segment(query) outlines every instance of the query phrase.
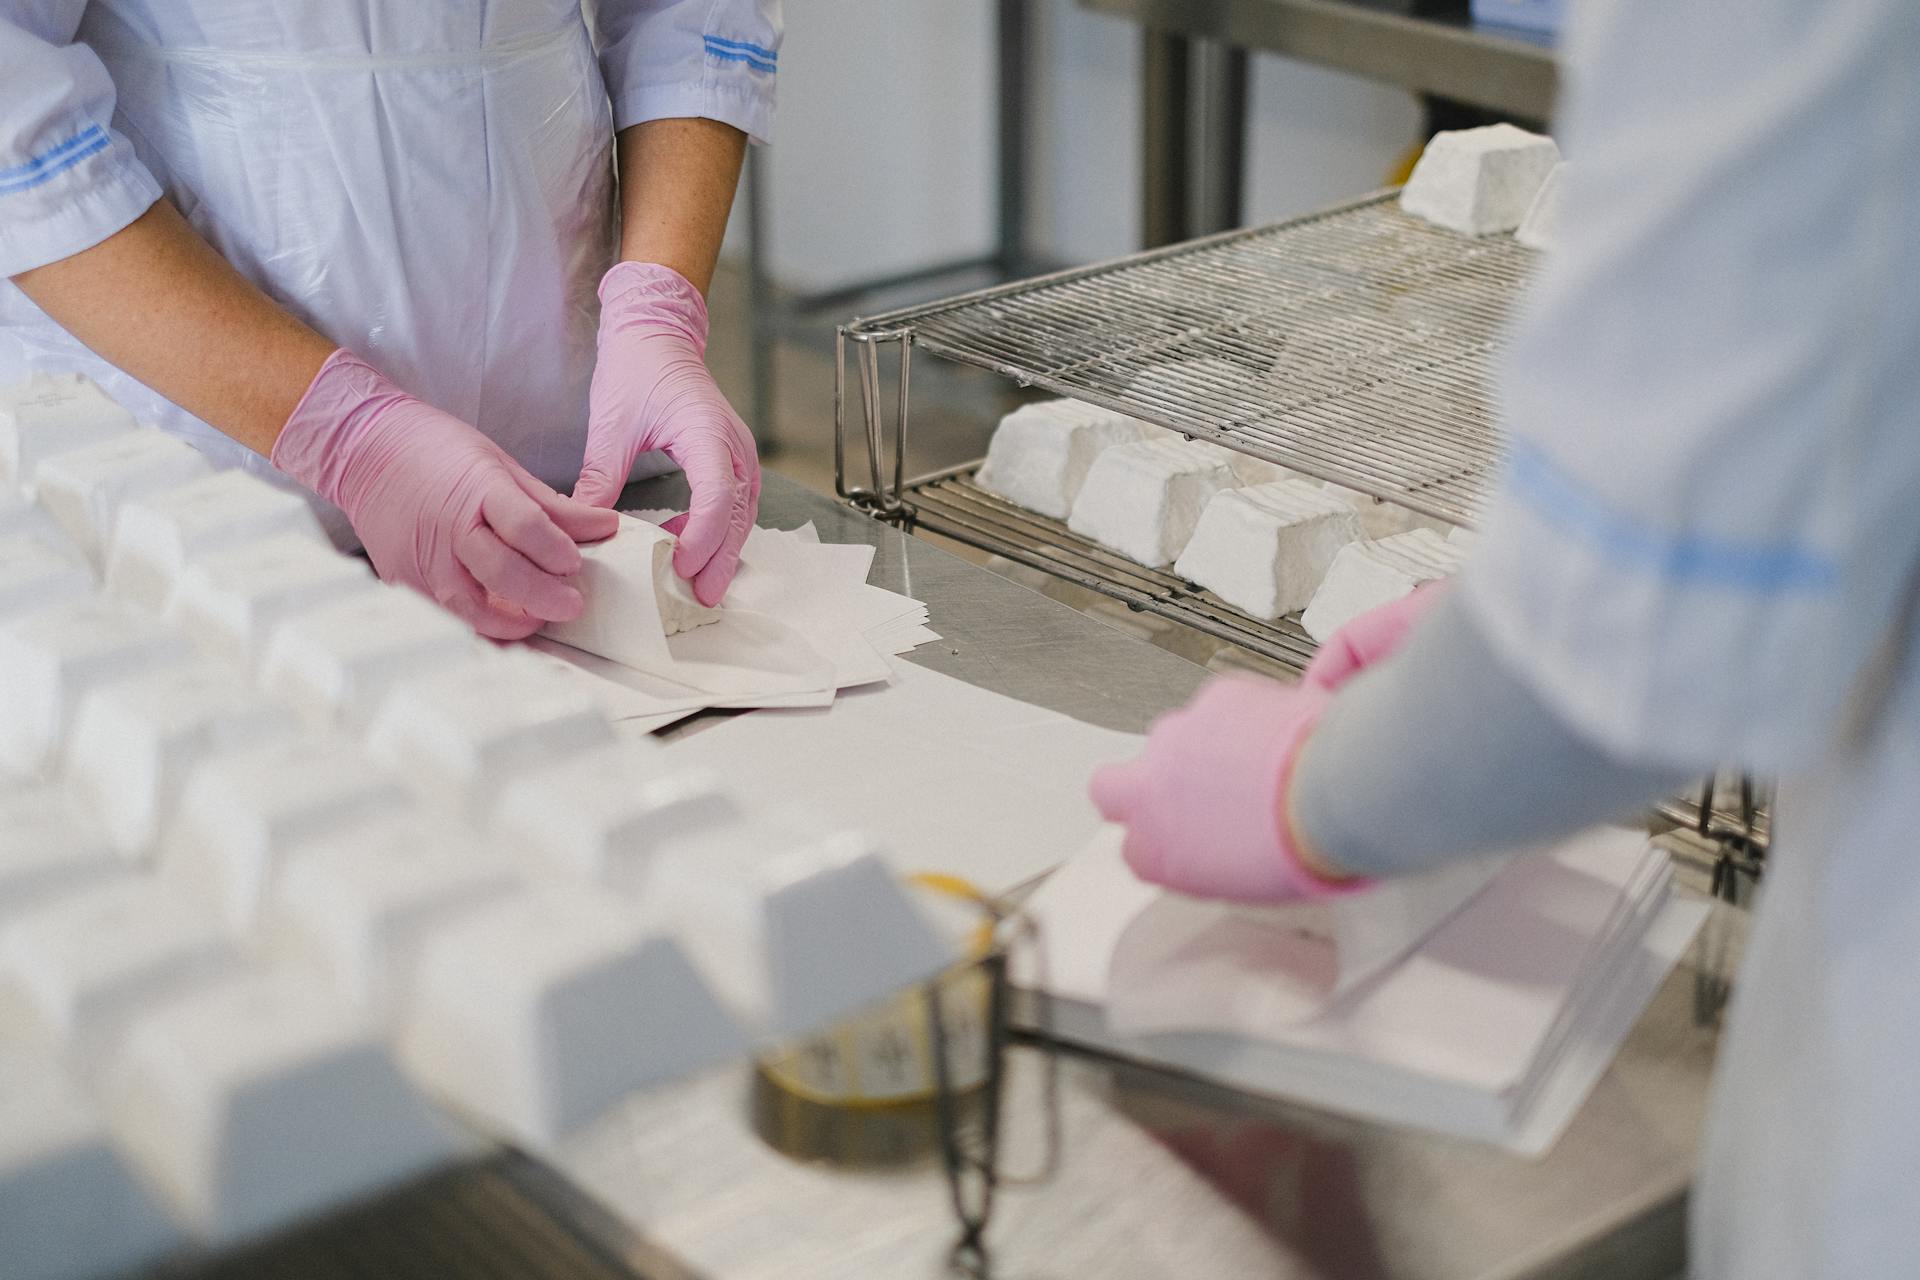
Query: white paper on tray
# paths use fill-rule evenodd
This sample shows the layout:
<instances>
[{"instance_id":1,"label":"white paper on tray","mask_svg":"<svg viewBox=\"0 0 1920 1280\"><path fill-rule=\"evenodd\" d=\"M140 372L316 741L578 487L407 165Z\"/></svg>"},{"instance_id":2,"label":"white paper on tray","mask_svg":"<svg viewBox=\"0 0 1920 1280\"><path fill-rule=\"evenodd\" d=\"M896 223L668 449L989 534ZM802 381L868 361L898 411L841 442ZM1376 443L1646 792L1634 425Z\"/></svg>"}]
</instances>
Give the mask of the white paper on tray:
<instances>
[{"instance_id":1,"label":"white paper on tray","mask_svg":"<svg viewBox=\"0 0 1920 1280\"><path fill-rule=\"evenodd\" d=\"M893 685L843 694L830 709L762 712L738 718L667 746L688 764L714 766L764 805L801 809L877 836L900 872L938 871L961 876L990 892L1006 891L1059 863L1097 832L1102 823L1086 792L1093 768L1138 754L1140 737L1103 729L904 663L895 662Z\"/></svg>"},{"instance_id":2,"label":"white paper on tray","mask_svg":"<svg viewBox=\"0 0 1920 1280\"><path fill-rule=\"evenodd\" d=\"M1487 886L1507 863L1505 855L1454 864L1422 875L1384 881L1368 892L1329 901L1281 907L1253 907L1199 900L1171 893L1156 893L1124 926L1109 961L1107 1023L1117 1034L1140 1035L1237 1025L1272 1026L1309 1020L1408 954ZM1101 836L1117 851L1121 829L1109 827ZM1262 975L1257 984L1238 980L1249 968Z\"/></svg>"}]
</instances>

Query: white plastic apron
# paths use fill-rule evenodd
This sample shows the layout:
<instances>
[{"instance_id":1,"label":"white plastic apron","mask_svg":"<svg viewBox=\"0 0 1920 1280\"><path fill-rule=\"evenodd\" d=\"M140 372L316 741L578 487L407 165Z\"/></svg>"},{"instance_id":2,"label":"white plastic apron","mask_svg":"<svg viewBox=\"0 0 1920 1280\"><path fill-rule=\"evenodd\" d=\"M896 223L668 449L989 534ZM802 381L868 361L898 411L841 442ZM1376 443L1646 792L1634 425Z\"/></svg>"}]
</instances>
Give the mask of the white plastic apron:
<instances>
[{"instance_id":1,"label":"white plastic apron","mask_svg":"<svg viewBox=\"0 0 1920 1280\"><path fill-rule=\"evenodd\" d=\"M613 254L612 121L600 71L577 1L531 0L474 5L247 4L133 0L90 6L80 34L104 59L120 93L116 123L194 226L247 277L325 335L364 356L409 391L479 427L546 482L569 489L581 463L598 306L594 291ZM268 471L264 461L92 356L12 290L0 299L0 381L40 368L84 370L140 415L193 440L221 460Z\"/></svg>"}]
</instances>

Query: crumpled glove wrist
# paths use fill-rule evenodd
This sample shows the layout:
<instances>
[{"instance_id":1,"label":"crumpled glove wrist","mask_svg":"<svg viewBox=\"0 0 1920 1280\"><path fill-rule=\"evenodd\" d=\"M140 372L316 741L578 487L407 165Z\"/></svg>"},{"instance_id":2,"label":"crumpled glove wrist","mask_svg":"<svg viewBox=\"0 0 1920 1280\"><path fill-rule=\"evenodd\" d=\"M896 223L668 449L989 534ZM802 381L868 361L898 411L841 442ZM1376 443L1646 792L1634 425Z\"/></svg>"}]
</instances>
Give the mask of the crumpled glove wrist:
<instances>
[{"instance_id":1,"label":"crumpled glove wrist","mask_svg":"<svg viewBox=\"0 0 1920 1280\"><path fill-rule=\"evenodd\" d=\"M1317 900L1364 890L1371 880L1326 880L1305 866L1285 818L1285 790L1301 748L1332 696L1329 692L1249 677L1222 677L1211 682L1185 707L1161 717L1150 729L1144 753L1136 760L1097 771L1091 789L1095 803L1107 820L1126 826L1123 856L1139 878L1191 896L1270 904Z\"/></svg>"},{"instance_id":2,"label":"crumpled glove wrist","mask_svg":"<svg viewBox=\"0 0 1920 1280\"><path fill-rule=\"evenodd\" d=\"M674 571L691 582L696 598L710 606L719 603L739 566L741 551L757 517L761 480L754 438L716 385L703 359L709 330L706 305L698 290L675 270L656 264L629 261L616 264L602 280L597 363L591 386L587 445L574 497L597 506L612 506L641 455L659 450L681 467L689 482L692 497L674 556Z\"/></svg>"},{"instance_id":3,"label":"crumpled glove wrist","mask_svg":"<svg viewBox=\"0 0 1920 1280\"><path fill-rule=\"evenodd\" d=\"M585 605L577 589L564 580L582 567L577 543L612 536L618 520L612 513L572 501L542 484L477 429L407 394L349 351L339 350L324 363L277 438L270 457L273 465L344 511L382 578L415 588L493 639L523 639L548 621L577 618Z\"/></svg>"}]
</instances>

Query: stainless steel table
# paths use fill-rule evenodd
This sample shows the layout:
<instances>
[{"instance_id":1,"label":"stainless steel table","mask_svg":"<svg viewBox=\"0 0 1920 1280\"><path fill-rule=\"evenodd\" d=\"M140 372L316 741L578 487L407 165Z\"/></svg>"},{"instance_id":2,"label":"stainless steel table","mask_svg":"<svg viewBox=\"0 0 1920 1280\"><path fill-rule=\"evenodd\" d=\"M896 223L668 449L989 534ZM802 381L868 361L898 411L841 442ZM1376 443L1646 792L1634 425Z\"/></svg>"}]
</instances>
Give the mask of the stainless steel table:
<instances>
[{"instance_id":1,"label":"stainless steel table","mask_svg":"<svg viewBox=\"0 0 1920 1280\"><path fill-rule=\"evenodd\" d=\"M1158 1071L1070 1053L1061 1061L1062 1164L1046 1183L1003 1188L991 1233L996 1275L1012 1277L1407 1277L1419 1280L1588 1276L1673 1278L1682 1268L1682 1214L1718 1031L1698 1014L1717 1000L1743 914L1718 906L1699 943L1661 991L1564 1139L1546 1159L1526 1162L1480 1146L1400 1132L1258 1100ZM745 1278L940 1277L954 1228L942 1178L930 1160L884 1171L853 1171L777 1155L752 1130L745 1073L723 1073L638 1098L562 1152L561 1167L649 1242L637 1259L649 1275ZM769 476L761 519L784 528L812 519L826 540L877 546L873 582L927 600L944 642L917 650L914 662L1109 727L1137 730L1203 681L1202 669L934 547ZM1045 1120L1037 1085L1044 1052L1017 1049L1006 1111L1007 1164L1031 1166ZM658 505L672 498L652 481L634 505Z\"/></svg>"}]
</instances>

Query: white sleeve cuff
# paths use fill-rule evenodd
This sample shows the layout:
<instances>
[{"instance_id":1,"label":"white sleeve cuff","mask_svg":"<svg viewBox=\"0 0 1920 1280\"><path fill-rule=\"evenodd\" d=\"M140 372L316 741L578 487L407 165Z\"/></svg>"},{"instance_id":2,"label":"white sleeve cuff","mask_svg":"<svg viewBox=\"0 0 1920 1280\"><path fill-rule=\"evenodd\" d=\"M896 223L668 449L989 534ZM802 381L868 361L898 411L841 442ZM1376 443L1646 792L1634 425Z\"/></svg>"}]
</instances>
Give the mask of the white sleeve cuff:
<instances>
[{"instance_id":1,"label":"white sleeve cuff","mask_svg":"<svg viewBox=\"0 0 1920 1280\"><path fill-rule=\"evenodd\" d=\"M774 95L771 87L763 89L744 84L710 81L647 85L615 96L612 103L615 130L657 119L700 118L714 120L741 130L755 143L766 143L771 137L774 112Z\"/></svg>"},{"instance_id":2,"label":"white sleeve cuff","mask_svg":"<svg viewBox=\"0 0 1920 1280\"><path fill-rule=\"evenodd\" d=\"M60 172L47 175L44 180L0 192L0 277L9 277L72 256L103 241L132 223L163 195L160 185L135 157L125 140L114 134L109 147Z\"/></svg>"}]
</instances>

